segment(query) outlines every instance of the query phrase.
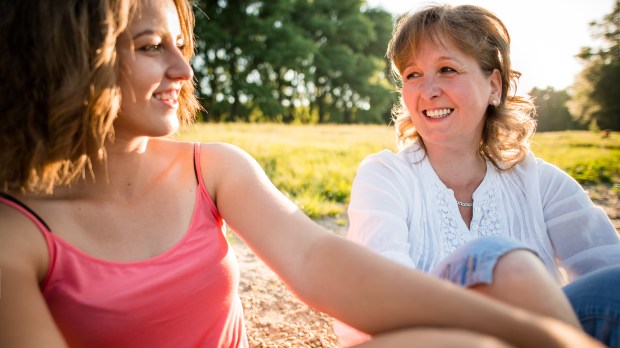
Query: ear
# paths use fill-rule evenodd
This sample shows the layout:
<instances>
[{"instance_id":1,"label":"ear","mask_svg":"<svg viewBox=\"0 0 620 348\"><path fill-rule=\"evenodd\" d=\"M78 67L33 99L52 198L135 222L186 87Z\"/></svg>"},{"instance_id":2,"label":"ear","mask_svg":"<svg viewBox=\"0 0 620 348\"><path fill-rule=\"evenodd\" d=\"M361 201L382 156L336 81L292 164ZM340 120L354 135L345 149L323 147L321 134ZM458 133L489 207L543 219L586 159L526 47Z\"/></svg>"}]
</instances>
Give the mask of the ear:
<instances>
[{"instance_id":1,"label":"ear","mask_svg":"<svg viewBox=\"0 0 620 348\"><path fill-rule=\"evenodd\" d=\"M489 97L489 104L497 107L501 103L502 89L502 80L501 75L498 69L494 69L489 78L489 81L491 89L491 93Z\"/></svg>"},{"instance_id":2,"label":"ear","mask_svg":"<svg viewBox=\"0 0 620 348\"><path fill-rule=\"evenodd\" d=\"M498 69L493 69L493 71L489 77L489 82L491 85L491 95L489 95L489 104L493 105L497 107L496 103L500 103L502 99L502 76Z\"/></svg>"}]
</instances>

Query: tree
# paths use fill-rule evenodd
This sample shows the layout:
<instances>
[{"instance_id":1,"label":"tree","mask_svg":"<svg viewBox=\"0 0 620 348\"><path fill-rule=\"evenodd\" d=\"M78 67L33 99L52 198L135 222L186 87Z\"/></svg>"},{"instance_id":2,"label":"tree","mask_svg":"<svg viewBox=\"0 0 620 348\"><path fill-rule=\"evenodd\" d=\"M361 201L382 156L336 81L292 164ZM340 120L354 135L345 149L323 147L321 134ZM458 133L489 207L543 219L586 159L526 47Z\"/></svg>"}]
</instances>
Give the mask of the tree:
<instances>
[{"instance_id":1,"label":"tree","mask_svg":"<svg viewBox=\"0 0 620 348\"><path fill-rule=\"evenodd\" d=\"M590 25L593 32L593 37L602 41L602 47L598 48L584 47L577 56L584 62L585 67L576 79L572 89L572 96L568 104L569 109L576 119L585 124L596 123L601 129L620 130L620 83L620 40L620 1L616 1L613 11L598 22L592 22Z\"/></svg>"},{"instance_id":2,"label":"tree","mask_svg":"<svg viewBox=\"0 0 620 348\"><path fill-rule=\"evenodd\" d=\"M259 51L262 44L260 33L265 33L265 23L259 19L257 15L262 2L251 0L232 0L206 1L196 2L196 27L197 55L193 62L193 66L199 86L198 92L203 105L208 112L206 119L219 121L242 120L247 120L252 108L251 96L265 91L259 91L247 82L253 70L251 66L255 56L255 52ZM273 0L276 2L285 0Z\"/></svg>"},{"instance_id":3,"label":"tree","mask_svg":"<svg viewBox=\"0 0 620 348\"><path fill-rule=\"evenodd\" d=\"M384 54L392 24L390 15L382 10L364 11L364 0L272 0L268 2L256 0L229 0L209 1L196 1L197 23L196 27L197 55L193 63L198 83L200 100L209 112L204 119L218 121L235 120L297 122L379 122L392 102L392 87L385 77L386 64Z\"/></svg>"},{"instance_id":4,"label":"tree","mask_svg":"<svg viewBox=\"0 0 620 348\"><path fill-rule=\"evenodd\" d=\"M365 11L365 15L373 22L374 29L376 33L376 39L367 48L366 54L380 59L383 63L377 62L378 67L383 67L383 70L377 70L374 76L370 78L375 80L371 85L372 89L382 84L382 93L369 92L370 98L370 102L374 107L370 110L361 110L358 119L361 122L368 122L387 123L391 122L392 116L391 110L393 105L399 102L398 93L395 93L397 81L393 81L391 66L388 58L385 56L389 40L391 39L393 28L393 19L390 14L381 9L371 8ZM388 95L385 94L385 90L393 91ZM380 114L376 112L383 110Z\"/></svg>"},{"instance_id":5,"label":"tree","mask_svg":"<svg viewBox=\"0 0 620 348\"><path fill-rule=\"evenodd\" d=\"M316 45L312 60L312 71L307 82L307 89L312 92L309 97L310 107L319 117L318 123L331 122L339 122L350 123L359 121L368 122L378 122L382 120L382 115L391 102L391 87L382 73L385 69L385 47L387 43L385 37L391 33L391 16L383 10L373 10L366 12L362 11L363 0L343 0L336 2L329 0L298 0L295 21L304 31L306 36L312 38ZM383 40L383 50L372 49L382 45L378 40Z\"/></svg>"},{"instance_id":6,"label":"tree","mask_svg":"<svg viewBox=\"0 0 620 348\"><path fill-rule=\"evenodd\" d=\"M566 104L570 97L566 90L555 91L551 86L544 89L533 88L529 94L534 98L538 116L537 125L537 130L541 132L550 131L558 131L583 128L572 116L567 108Z\"/></svg>"}]
</instances>

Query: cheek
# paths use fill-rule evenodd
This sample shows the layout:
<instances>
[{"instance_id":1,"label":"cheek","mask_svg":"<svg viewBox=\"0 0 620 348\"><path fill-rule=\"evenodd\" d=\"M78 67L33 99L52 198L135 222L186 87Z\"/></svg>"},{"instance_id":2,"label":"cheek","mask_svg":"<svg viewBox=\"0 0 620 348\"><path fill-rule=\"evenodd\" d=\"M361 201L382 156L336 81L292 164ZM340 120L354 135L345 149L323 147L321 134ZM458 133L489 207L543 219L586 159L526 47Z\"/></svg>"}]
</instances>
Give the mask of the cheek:
<instances>
[{"instance_id":1,"label":"cheek","mask_svg":"<svg viewBox=\"0 0 620 348\"><path fill-rule=\"evenodd\" d=\"M491 94L493 89L490 82L484 77L480 77L479 81L470 88L473 91L479 91L473 96L477 102L483 104L481 105L486 105L490 99Z\"/></svg>"},{"instance_id":2,"label":"cheek","mask_svg":"<svg viewBox=\"0 0 620 348\"><path fill-rule=\"evenodd\" d=\"M416 88L410 85L404 85L401 92L402 96L402 101L405 107L410 110L415 110L416 101L417 99L417 95Z\"/></svg>"},{"instance_id":3,"label":"cheek","mask_svg":"<svg viewBox=\"0 0 620 348\"><path fill-rule=\"evenodd\" d=\"M148 69L138 64L134 64L131 68L124 72L121 78L120 84L123 96L129 97L131 101L139 101L149 97L152 92L157 88L159 81L158 75L154 68Z\"/></svg>"}]
</instances>

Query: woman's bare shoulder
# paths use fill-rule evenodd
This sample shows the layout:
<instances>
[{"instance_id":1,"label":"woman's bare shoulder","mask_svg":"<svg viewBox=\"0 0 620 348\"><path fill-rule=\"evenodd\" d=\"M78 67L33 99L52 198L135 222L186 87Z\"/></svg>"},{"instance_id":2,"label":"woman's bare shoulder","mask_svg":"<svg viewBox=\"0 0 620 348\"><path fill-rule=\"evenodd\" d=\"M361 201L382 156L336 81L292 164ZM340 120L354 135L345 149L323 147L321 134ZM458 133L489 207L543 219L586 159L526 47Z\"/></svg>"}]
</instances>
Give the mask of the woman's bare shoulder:
<instances>
[{"instance_id":1,"label":"woman's bare shoulder","mask_svg":"<svg viewBox=\"0 0 620 348\"><path fill-rule=\"evenodd\" d=\"M239 154L247 154L247 152L240 147L236 145L230 143L220 142L205 142L201 144L203 151L216 155Z\"/></svg>"},{"instance_id":2,"label":"woman's bare shoulder","mask_svg":"<svg viewBox=\"0 0 620 348\"><path fill-rule=\"evenodd\" d=\"M192 153L195 145L198 144L200 147L200 160L209 162L214 161L221 161L221 165L233 164L238 161L242 161L253 160L251 156L244 150L238 146L229 143L219 142L202 142L180 141L163 138L150 140L156 156L164 156L177 157L182 154Z\"/></svg>"},{"instance_id":3,"label":"woman's bare shoulder","mask_svg":"<svg viewBox=\"0 0 620 348\"><path fill-rule=\"evenodd\" d=\"M0 307L0 321L12 324L0 326L0 346L29 346L65 347L66 345L50 314L40 290L40 285L47 273L49 258L45 240L39 228L28 218L18 210L4 203L0 203L0 267L2 279L2 295L3 303Z\"/></svg>"},{"instance_id":4,"label":"woman's bare shoulder","mask_svg":"<svg viewBox=\"0 0 620 348\"><path fill-rule=\"evenodd\" d=\"M201 160L204 160L203 164L207 164L212 169L219 170L223 170L231 174L231 170L244 168L252 168L256 169L259 166L257 162L250 154L240 147L232 144L220 142L201 143Z\"/></svg>"},{"instance_id":5,"label":"woman's bare shoulder","mask_svg":"<svg viewBox=\"0 0 620 348\"><path fill-rule=\"evenodd\" d=\"M47 245L43 233L35 223L23 213L12 207L4 203L0 203L0 267L4 266L10 263L18 262L36 273L40 281L46 275L48 264L48 254Z\"/></svg>"},{"instance_id":6,"label":"woman's bare shoulder","mask_svg":"<svg viewBox=\"0 0 620 348\"><path fill-rule=\"evenodd\" d=\"M220 198L220 193L227 192L226 187L239 187L249 185L262 185L266 180L265 173L261 166L251 155L241 148L233 144L217 142L210 143L202 143L200 162L203 180L208 191L218 203Z\"/></svg>"}]
</instances>

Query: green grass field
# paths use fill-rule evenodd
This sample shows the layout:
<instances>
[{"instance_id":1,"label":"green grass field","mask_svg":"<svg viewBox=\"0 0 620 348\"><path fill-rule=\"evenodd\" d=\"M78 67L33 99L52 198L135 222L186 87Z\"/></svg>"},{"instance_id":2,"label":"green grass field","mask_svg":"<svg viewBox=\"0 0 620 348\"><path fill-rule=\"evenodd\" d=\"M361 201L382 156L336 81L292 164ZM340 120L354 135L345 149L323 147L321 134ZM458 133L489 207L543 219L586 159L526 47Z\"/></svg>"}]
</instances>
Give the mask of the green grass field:
<instances>
[{"instance_id":1,"label":"green grass field","mask_svg":"<svg viewBox=\"0 0 620 348\"><path fill-rule=\"evenodd\" d=\"M227 142L239 146L256 158L276 186L298 205L304 212L314 218L331 215L339 215L344 213L348 202L351 183L361 160L369 154L385 149L395 150L395 138L393 128L379 125L333 125L319 126L263 124L221 124L201 123L181 132L176 138L186 140L208 142ZM604 140L600 134L583 131L536 133L531 147L537 156L557 165L583 184L610 183L617 190L620 186L620 134L614 133Z\"/></svg>"}]
</instances>

